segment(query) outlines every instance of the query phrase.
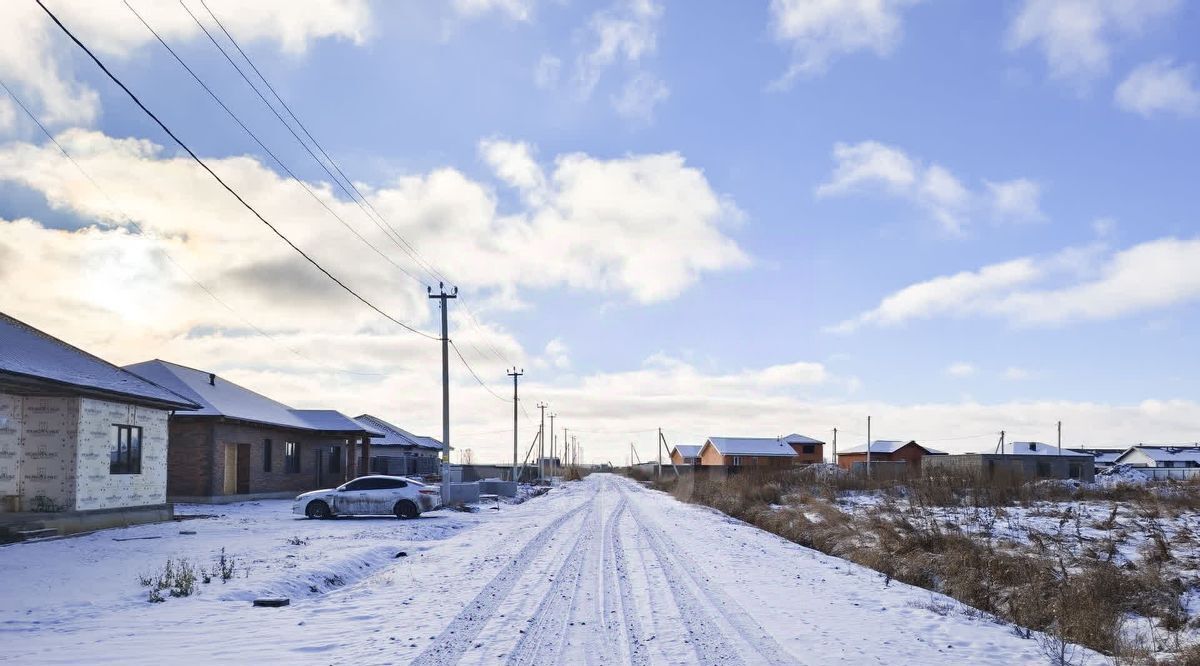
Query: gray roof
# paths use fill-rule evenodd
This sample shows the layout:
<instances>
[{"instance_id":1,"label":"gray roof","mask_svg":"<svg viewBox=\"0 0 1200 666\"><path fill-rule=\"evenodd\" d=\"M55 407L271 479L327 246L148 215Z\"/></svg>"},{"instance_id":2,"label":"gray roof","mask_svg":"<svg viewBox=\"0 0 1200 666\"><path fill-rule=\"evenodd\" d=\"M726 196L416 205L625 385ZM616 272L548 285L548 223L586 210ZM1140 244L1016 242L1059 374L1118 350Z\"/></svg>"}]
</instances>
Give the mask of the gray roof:
<instances>
[{"instance_id":1,"label":"gray roof","mask_svg":"<svg viewBox=\"0 0 1200 666\"><path fill-rule=\"evenodd\" d=\"M1200 463L1200 448L1195 443L1185 445L1139 445L1132 447L1118 458L1123 458L1128 454L1136 450L1156 462L1179 461Z\"/></svg>"},{"instance_id":2,"label":"gray roof","mask_svg":"<svg viewBox=\"0 0 1200 666\"><path fill-rule=\"evenodd\" d=\"M1080 455L1080 452L1065 448L1060 449L1056 446L1040 442L1020 442L1014 441L1005 445L1005 453L1016 455L1038 455L1057 456L1061 455L1068 456Z\"/></svg>"},{"instance_id":3,"label":"gray roof","mask_svg":"<svg viewBox=\"0 0 1200 666\"><path fill-rule=\"evenodd\" d=\"M186 410L197 407L189 399L77 348L0 312L0 385L7 385L13 390L24 388L45 390L48 386L67 388L82 392L160 406L165 408Z\"/></svg>"},{"instance_id":4,"label":"gray roof","mask_svg":"<svg viewBox=\"0 0 1200 666\"><path fill-rule=\"evenodd\" d=\"M747 438L711 437L706 440L706 444L710 444L720 453L724 455L779 456L791 457L796 455L796 451L789 446L783 438Z\"/></svg>"},{"instance_id":5,"label":"gray roof","mask_svg":"<svg viewBox=\"0 0 1200 666\"><path fill-rule=\"evenodd\" d=\"M945 452L922 445L912 440L874 440L870 446L870 452L875 453L890 454L909 444L913 444L924 450L927 454L938 455L945 455ZM867 453L867 444L862 444L846 449L838 450L838 455Z\"/></svg>"},{"instance_id":6,"label":"gray roof","mask_svg":"<svg viewBox=\"0 0 1200 666\"><path fill-rule=\"evenodd\" d=\"M201 408L187 415L221 417L293 429L324 432L359 433L377 437L379 433L366 429L345 415L333 410L298 410L208 372L156 359L127 366L126 370L166 387L196 403Z\"/></svg>"},{"instance_id":7,"label":"gray roof","mask_svg":"<svg viewBox=\"0 0 1200 666\"><path fill-rule=\"evenodd\" d=\"M363 414L352 419L363 427L383 434L382 438L372 441L372 446L405 446L442 450L442 443L430 437L415 435L380 418L367 414Z\"/></svg>"},{"instance_id":8,"label":"gray roof","mask_svg":"<svg viewBox=\"0 0 1200 666\"><path fill-rule=\"evenodd\" d=\"M794 433L783 438L788 444L825 444L825 442L806 436Z\"/></svg>"},{"instance_id":9,"label":"gray roof","mask_svg":"<svg viewBox=\"0 0 1200 666\"><path fill-rule=\"evenodd\" d=\"M675 445L673 448L674 451L678 451L681 456L685 458L694 458L699 456L702 445Z\"/></svg>"}]
</instances>

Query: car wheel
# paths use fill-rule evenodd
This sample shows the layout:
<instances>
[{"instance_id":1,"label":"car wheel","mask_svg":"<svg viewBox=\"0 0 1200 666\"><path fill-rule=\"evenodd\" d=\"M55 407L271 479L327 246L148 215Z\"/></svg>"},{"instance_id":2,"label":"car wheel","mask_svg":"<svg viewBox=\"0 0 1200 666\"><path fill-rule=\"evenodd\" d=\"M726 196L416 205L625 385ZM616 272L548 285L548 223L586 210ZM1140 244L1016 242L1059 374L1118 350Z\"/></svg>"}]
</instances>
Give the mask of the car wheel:
<instances>
[{"instance_id":1,"label":"car wheel","mask_svg":"<svg viewBox=\"0 0 1200 666\"><path fill-rule=\"evenodd\" d=\"M314 500L307 505L305 511L306 516L311 519L325 519L332 516L329 506L324 501L318 500Z\"/></svg>"},{"instance_id":2,"label":"car wheel","mask_svg":"<svg viewBox=\"0 0 1200 666\"><path fill-rule=\"evenodd\" d=\"M407 519L415 518L419 516L419 511L415 503L409 500L402 500L397 502L394 508L394 513L398 518Z\"/></svg>"}]
</instances>

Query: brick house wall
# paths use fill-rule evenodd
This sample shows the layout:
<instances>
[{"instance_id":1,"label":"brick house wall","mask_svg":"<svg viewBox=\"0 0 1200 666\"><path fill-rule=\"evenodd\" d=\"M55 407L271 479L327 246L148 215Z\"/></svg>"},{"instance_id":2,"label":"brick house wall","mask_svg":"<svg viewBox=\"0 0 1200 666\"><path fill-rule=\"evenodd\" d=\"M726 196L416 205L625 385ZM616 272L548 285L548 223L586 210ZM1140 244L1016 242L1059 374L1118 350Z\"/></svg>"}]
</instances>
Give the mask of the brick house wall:
<instances>
[{"instance_id":1,"label":"brick house wall","mask_svg":"<svg viewBox=\"0 0 1200 666\"><path fill-rule=\"evenodd\" d=\"M173 497L212 497L233 494L226 489L227 473L236 479L236 471L227 467L236 462L236 445L249 444L248 493L299 493L319 488L336 486L358 474L362 445L350 447L346 438L317 433L210 418L177 417L171 419L168 467L168 496ZM288 471L284 445L293 441L297 446L299 471ZM339 446L339 460L334 464L328 450ZM266 469L265 450L270 445L270 470Z\"/></svg>"},{"instance_id":2,"label":"brick house wall","mask_svg":"<svg viewBox=\"0 0 1200 666\"><path fill-rule=\"evenodd\" d=\"M891 453L871 452L871 462L907 462L907 469L911 472L916 472L920 470L921 463L926 454L922 448L914 444L910 443ZM837 464L841 467L848 470L857 462L867 463L867 453L838 454Z\"/></svg>"},{"instance_id":3,"label":"brick house wall","mask_svg":"<svg viewBox=\"0 0 1200 666\"><path fill-rule=\"evenodd\" d=\"M791 463L797 465L815 464L824 462L823 444L808 444L794 443L790 445L797 454L796 458L791 459ZM813 449L813 453L805 453L804 451L806 446Z\"/></svg>"}]
</instances>

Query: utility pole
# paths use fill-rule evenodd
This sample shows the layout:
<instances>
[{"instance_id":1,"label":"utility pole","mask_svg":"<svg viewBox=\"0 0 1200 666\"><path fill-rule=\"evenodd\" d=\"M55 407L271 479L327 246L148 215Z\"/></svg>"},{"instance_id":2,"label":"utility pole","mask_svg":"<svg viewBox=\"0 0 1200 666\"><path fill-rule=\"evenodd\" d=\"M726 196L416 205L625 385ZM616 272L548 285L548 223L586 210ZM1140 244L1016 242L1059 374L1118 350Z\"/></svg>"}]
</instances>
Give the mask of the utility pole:
<instances>
[{"instance_id":1,"label":"utility pole","mask_svg":"<svg viewBox=\"0 0 1200 666\"><path fill-rule=\"evenodd\" d=\"M867 418L867 456L866 460L867 464L867 475L869 479L871 476L871 448L872 444L871 439L871 418L870 414Z\"/></svg>"},{"instance_id":2,"label":"utility pole","mask_svg":"<svg viewBox=\"0 0 1200 666\"><path fill-rule=\"evenodd\" d=\"M547 404L539 401L536 407L540 410L541 418L539 429L539 460L538 464L539 478L545 478L545 455L546 451L544 434L545 428L545 411Z\"/></svg>"},{"instance_id":3,"label":"utility pole","mask_svg":"<svg viewBox=\"0 0 1200 666\"><path fill-rule=\"evenodd\" d=\"M1061 456L1062 454L1062 445L1061 447L1062 439L1062 423L1060 419L1057 424L1057 443L1058 455Z\"/></svg>"},{"instance_id":4,"label":"utility pole","mask_svg":"<svg viewBox=\"0 0 1200 666\"><path fill-rule=\"evenodd\" d=\"M439 294L432 294L432 287L427 287L428 298L440 300L442 334L441 338L442 352L443 410L443 447L441 465L441 493L443 502L448 501L450 453L451 449L450 436L448 348L448 300L457 298L457 287L454 287L451 293L446 293L443 283L439 282Z\"/></svg>"},{"instance_id":5,"label":"utility pole","mask_svg":"<svg viewBox=\"0 0 1200 666\"><path fill-rule=\"evenodd\" d=\"M832 462L837 465L837 435L838 429L835 427L833 430L833 453Z\"/></svg>"},{"instance_id":6,"label":"utility pole","mask_svg":"<svg viewBox=\"0 0 1200 666\"><path fill-rule=\"evenodd\" d=\"M658 440L656 443L657 458L656 477L661 481L662 452L662 437L661 428L659 428L658 435Z\"/></svg>"},{"instance_id":7,"label":"utility pole","mask_svg":"<svg viewBox=\"0 0 1200 666\"><path fill-rule=\"evenodd\" d=\"M518 383L519 379L524 373L523 369L518 371L515 365L511 371L506 372L508 376L512 377L514 390L513 391L513 458L512 475L510 480L517 481L518 433L518 408L519 404L518 391Z\"/></svg>"},{"instance_id":8,"label":"utility pole","mask_svg":"<svg viewBox=\"0 0 1200 666\"><path fill-rule=\"evenodd\" d=\"M557 463L555 448L555 443L556 439L554 425L554 421L556 417L556 413L552 413L549 415L550 421L550 430L551 434L550 443L550 458L552 462L552 467L556 469L559 465ZM551 476L555 474L555 469L552 469Z\"/></svg>"},{"instance_id":9,"label":"utility pole","mask_svg":"<svg viewBox=\"0 0 1200 666\"><path fill-rule=\"evenodd\" d=\"M564 435L563 438L563 448L564 466L569 464L569 458L567 454L567 450L569 446L568 432L568 428L564 427L563 430Z\"/></svg>"}]
</instances>

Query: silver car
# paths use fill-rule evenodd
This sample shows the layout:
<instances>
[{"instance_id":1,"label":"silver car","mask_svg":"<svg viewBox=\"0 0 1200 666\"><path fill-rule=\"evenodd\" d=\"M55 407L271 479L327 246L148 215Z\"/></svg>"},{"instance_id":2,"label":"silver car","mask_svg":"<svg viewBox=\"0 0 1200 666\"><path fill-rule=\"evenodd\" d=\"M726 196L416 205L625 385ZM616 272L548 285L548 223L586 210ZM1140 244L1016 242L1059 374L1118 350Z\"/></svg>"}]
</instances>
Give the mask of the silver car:
<instances>
[{"instance_id":1,"label":"silver car","mask_svg":"<svg viewBox=\"0 0 1200 666\"><path fill-rule=\"evenodd\" d=\"M334 489L315 490L301 494L294 500L293 513L315 519L354 515L393 515L405 519L418 517L421 513L439 508L441 502L440 489L405 477L377 475L369 475L354 479Z\"/></svg>"}]
</instances>

